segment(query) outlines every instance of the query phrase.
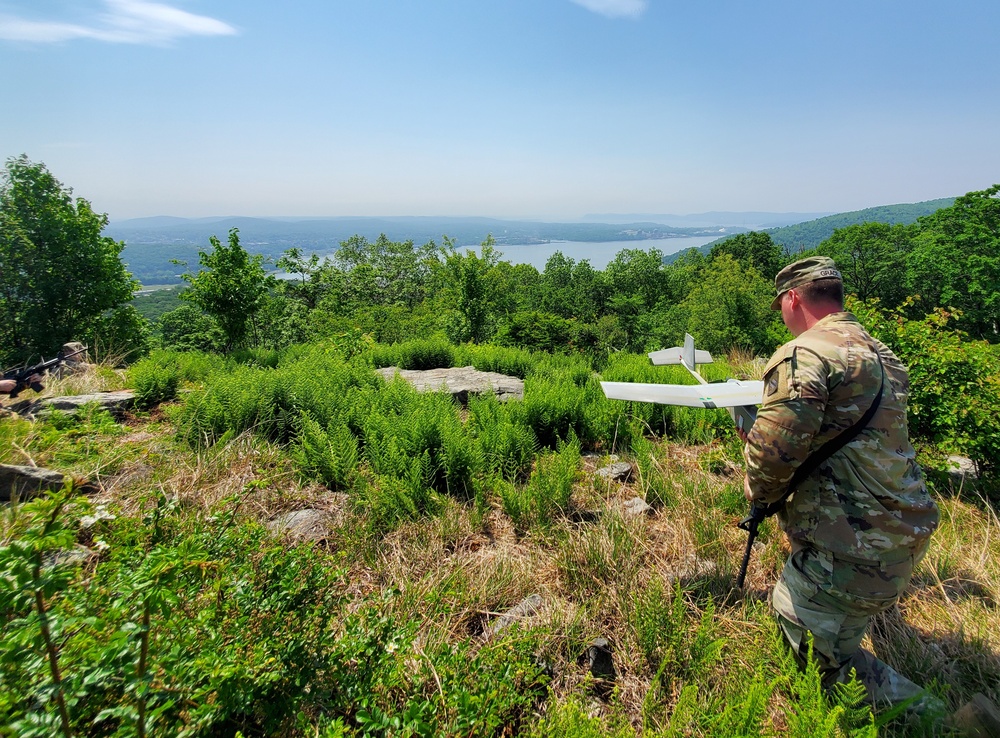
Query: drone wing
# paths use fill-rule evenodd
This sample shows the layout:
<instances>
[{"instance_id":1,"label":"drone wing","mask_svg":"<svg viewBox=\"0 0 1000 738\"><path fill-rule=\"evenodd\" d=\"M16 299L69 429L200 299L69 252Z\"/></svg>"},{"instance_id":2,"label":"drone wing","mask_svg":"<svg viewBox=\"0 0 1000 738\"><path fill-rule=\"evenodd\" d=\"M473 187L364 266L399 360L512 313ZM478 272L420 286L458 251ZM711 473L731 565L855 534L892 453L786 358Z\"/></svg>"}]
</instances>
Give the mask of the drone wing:
<instances>
[{"instance_id":1,"label":"drone wing","mask_svg":"<svg viewBox=\"0 0 1000 738\"><path fill-rule=\"evenodd\" d=\"M690 407L713 408L723 408L760 405L763 394L763 381L747 381L729 380L728 382L694 385L679 385L648 383L602 382L601 386L606 396L611 399L646 402Z\"/></svg>"}]
</instances>

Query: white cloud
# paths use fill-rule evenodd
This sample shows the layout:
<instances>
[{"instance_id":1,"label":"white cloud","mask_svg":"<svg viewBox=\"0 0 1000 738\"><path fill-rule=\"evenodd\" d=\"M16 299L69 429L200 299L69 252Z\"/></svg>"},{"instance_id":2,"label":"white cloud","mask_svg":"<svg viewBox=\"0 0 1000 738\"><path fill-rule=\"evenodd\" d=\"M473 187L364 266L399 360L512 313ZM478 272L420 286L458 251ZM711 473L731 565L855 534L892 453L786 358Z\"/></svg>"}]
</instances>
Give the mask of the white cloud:
<instances>
[{"instance_id":1,"label":"white cloud","mask_svg":"<svg viewBox=\"0 0 1000 738\"><path fill-rule=\"evenodd\" d=\"M624 17L637 18L644 13L648 5L648 0L570 0L573 2L591 11L611 18Z\"/></svg>"},{"instance_id":2,"label":"white cloud","mask_svg":"<svg viewBox=\"0 0 1000 738\"><path fill-rule=\"evenodd\" d=\"M105 9L91 26L59 22L31 20L9 16L0 16L0 39L48 43L84 38L114 43L148 44L165 45L179 38L192 35L203 36L234 35L238 31L227 23L206 16L198 15L161 3L144 0L103 0Z\"/></svg>"}]
</instances>

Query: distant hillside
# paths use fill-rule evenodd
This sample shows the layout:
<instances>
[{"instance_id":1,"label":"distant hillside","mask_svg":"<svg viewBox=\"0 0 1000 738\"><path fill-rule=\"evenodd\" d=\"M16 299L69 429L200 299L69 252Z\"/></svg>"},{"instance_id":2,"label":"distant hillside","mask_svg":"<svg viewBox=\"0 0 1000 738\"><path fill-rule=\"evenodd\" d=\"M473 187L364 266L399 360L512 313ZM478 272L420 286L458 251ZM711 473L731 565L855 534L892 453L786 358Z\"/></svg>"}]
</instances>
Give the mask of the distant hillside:
<instances>
[{"instance_id":1,"label":"distant hillside","mask_svg":"<svg viewBox=\"0 0 1000 738\"><path fill-rule=\"evenodd\" d=\"M916 222L918 218L952 205L956 198L942 198L918 203L879 206L856 211L833 215L806 222L775 229L769 231L773 240L790 252L798 252L814 248L833 234L834 230L851 225L872 222L895 224L910 224Z\"/></svg>"},{"instance_id":2,"label":"distant hillside","mask_svg":"<svg viewBox=\"0 0 1000 738\"><path fill-rule=\"evenodd\" d=\"M732 211L712 211L703 213L685 215L663 214L589 214L583 217L584 222L596 222L614 224L644 222L668 224L674 226L697 227L719 226L726 227L738 227L748 230L755 230L781 227L813 220L832 214L828 211L808 213L790 212Z\"/></svg>"},{"instance_id":3,"label":"distant hillside","mask_svg":"<svg viewBox=\"0 0 1000 738\"><path fill-rule=\"evenodd\" d=\"M852 225L871 222L879 222L893 224L908 224L916 222L918 218L932 213L942 208L951 206L956 198L942 198L923 202L880 206L828 216L805 222L783 227L763 230L770 234L774 242L782 246L792 254L812 249L831 236L835 230ZM727 239L721 238L699 248L699 253L708 254L714 245ZM676 253L665 258L665 263L672 263L681 253Z\"/></svg>"}]
</instances>

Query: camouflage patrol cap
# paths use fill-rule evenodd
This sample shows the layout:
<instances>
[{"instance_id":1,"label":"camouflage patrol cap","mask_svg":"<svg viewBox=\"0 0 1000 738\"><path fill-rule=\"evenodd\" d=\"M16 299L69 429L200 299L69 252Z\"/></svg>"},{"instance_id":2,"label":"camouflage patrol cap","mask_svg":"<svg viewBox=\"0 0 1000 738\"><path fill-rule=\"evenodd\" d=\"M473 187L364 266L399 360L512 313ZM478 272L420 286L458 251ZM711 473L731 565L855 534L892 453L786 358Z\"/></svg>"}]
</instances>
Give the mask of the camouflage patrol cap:
<instances>
[{"instance_id":1,"label":"camouflage patrol cap","mask_svg":"<svg viewBox=\"0 0 1000 738\"><path fill-rule=\"evenodd\" d=\"M831 258L823 256L816 256L803 259L786 266L775 276L775 287L777 294L771 304L771 310L780 310L780 300L782 295L789 290L810 282L822 279L834 278L842 280L842 275Z\"/></svg>"}]
</instances>

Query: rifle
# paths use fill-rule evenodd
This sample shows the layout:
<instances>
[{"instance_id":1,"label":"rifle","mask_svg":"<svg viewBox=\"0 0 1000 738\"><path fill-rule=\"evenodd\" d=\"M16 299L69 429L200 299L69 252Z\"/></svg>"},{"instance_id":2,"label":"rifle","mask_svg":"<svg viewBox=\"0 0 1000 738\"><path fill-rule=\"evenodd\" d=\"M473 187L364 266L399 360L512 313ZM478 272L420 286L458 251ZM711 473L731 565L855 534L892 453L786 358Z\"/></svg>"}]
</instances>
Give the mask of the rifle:
<instances>
[{"instance_id":1,"label":"rifle","mask_svg":"<svg viewBox=\"0 0 1000 738\"><path fill-rule=\"evenodd\" d=\"M59 352L55 358L48 360L44 360L38 364L20 369L12 369L4 373L3 379L13 379L16 383L15 389L10 394L11 399L17 396L20 392L29 387L36 392L41 392L44 388L40 381L29 382L33 376L42 374L60 365L70 358L88 350L85 346L77 350L69 353Z\"/></svg>"}]
</instances>

